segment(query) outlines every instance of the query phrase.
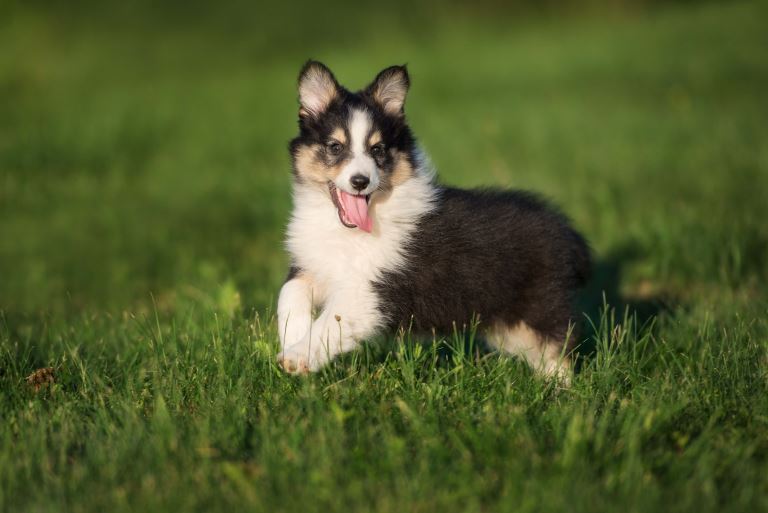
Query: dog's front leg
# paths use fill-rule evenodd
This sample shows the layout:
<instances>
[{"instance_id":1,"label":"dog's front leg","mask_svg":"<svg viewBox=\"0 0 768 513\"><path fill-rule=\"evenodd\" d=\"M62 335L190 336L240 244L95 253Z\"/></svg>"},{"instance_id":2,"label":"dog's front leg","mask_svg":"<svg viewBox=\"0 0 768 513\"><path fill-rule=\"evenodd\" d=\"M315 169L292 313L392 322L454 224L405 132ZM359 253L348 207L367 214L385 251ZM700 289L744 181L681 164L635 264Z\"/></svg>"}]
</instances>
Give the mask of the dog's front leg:
<instances>
[{"instance_id":1,"label":"dog's front leg","mask_svg":"<svg viewBox=\"0 0 768 513\"><path fill-rule=\"evenodd\" d=\"M299 342L284 349L278 357L278 361L286 372L297 373L316 372L337 355L355 349L360 341L374 335L383 321L376 307L375 297L367 288L337 292L329 298L323 311Z\"/></svg>"},{"instance_id":2,"label":"dog's front leg","mask_svg":"<svg viewBox=\"0 0 768 513\"><path fill-rule=\"evenodd\" d=\"M293 276L286 281L280 292L277 311L278 317L278 331L282 350L297 344L310 329L313 321L312 314L313 307L321 300L319 296L320 291L313 285L313 281L305 274L301 272L292 272Z\"/></svg>"}]
</instances>

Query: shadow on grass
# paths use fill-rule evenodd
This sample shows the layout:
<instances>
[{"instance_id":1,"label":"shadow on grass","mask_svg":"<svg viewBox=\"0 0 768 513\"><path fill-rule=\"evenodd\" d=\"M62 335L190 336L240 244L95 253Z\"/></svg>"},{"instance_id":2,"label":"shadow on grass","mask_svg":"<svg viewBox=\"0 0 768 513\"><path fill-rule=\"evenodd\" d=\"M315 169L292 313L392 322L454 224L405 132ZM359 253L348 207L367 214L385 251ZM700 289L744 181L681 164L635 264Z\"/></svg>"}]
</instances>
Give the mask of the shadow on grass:
<instances>
[{"instance_id":1,"label":"shadow on grass","mask_svg":"<svg viewBox=\"0 0 768 513\"><path fill-rule=\"evenodd\" d=\"M620 314L627 312L630 317L634 318L638 326L649 326L657 316L672 309L668 298L659 294L643 293L628 295L622 292L622 276L626 266L643 257L639 250L631 246L625 246L611 252L594 262L592 277L584 289L579 292L576 302L576 311L584 314L580 323L580 341L576 350L579 360L592 357L596 352L596 339L595 328L606 313L606 309L612 309Z\"/></svg>"}]
</instances>

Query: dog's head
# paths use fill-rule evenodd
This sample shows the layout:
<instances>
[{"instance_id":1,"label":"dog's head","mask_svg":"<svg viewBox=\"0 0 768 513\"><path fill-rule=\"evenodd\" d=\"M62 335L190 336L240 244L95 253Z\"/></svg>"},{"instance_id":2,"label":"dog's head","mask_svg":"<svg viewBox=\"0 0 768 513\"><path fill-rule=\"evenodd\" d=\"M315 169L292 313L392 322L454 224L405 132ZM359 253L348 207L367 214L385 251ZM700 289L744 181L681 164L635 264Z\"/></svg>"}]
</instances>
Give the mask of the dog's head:
<instances>
[{"instance_id":1,"label":"dog's head","mask_svg":"<svg viewBox=\"0 0 768 513\"><path fill-rule=\"evenodd\" d=\"M409 85L409 77L405 66L392 66L381 71L369 86L358 92L351 92L340 86L331 71L321 63L309 60L299 74L299 134L290 145L295 177L299 183L319 187L326 191L338 211L340 222L351 229L356 227L368 232L372 231L372 221L368 213L368 204L414 176L415 143L404 117L404 104Z\"/></svg>"}]
</instances>

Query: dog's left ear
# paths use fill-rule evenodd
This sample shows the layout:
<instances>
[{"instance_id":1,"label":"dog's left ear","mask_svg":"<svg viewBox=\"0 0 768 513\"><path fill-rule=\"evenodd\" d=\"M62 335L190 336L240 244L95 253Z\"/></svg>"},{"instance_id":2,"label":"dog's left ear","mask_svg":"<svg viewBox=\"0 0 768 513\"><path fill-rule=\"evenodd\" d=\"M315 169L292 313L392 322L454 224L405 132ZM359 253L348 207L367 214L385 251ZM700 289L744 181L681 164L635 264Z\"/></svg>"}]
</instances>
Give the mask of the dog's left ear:
<instances>
[{"instance_id":1,"label":"dog's left ear","mask_svg":"<svg viewBox=\"0 0 768 513\"><path fill-rule=\"evenodd\" d=\"M388 114L402 116L404 112L404 104L406 96L410 83L409 75L405 66L391 66L381 71L374 80L365 90L382 108Z\"/></svg>"}]
</instances>

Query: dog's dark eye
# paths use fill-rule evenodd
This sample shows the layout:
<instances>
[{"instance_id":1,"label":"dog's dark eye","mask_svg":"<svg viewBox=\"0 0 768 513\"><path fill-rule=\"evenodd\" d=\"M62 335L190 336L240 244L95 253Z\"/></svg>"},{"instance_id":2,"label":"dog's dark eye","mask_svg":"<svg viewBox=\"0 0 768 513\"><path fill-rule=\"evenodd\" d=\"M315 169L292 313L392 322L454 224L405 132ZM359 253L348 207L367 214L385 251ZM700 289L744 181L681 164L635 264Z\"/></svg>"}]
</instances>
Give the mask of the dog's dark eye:
<instances>
[{"instance_id":1,"label":"dog's dark eye","mask_svg":"<svg viewBox=\"0 0 768 513\"><path fill-rule=\"evenodd\" d=\"M370 150L371 155L375 158L379 158L384 156L384 148L383 144L375 144L377 145L372 146Z\"/></svg>"},{"instance_id":2,"label":"dog's dark eye","mask_svg":"<svg viewBox=\"0 0 768 513\"><path fill-rule=\"evenodd\" d=\"M326 145L328 152L333 155L339 155L343 150L343 145L337 141L331 141L326 144Z\"/></svg>"}]
</instances>

